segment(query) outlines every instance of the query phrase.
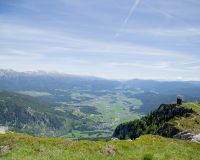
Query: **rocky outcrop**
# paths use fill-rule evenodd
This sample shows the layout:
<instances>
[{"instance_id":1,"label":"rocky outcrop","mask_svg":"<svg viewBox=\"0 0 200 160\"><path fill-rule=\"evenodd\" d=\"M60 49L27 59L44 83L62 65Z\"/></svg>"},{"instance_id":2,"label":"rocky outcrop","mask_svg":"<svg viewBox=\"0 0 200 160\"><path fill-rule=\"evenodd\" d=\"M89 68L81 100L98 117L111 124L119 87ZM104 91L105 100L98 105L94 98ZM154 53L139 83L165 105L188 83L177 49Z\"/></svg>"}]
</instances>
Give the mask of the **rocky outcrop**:
<instances>
[{"instance_id":1,"label":"rocky outcrop","mask_svg":"<svg viewBox=\"0 0 200 160\"><path fill-rule=\"evenodd\" d=\"M166 122L175 117L179 116L183 116L189 113L193 113L193 110L191 109L185 108L181 106L177 106L176 104L162 104L158 109L151 113L150 112L149 118L153 119L149 122L157 121L157 123L161 123Z\"/></svg>"},{"instance_id":2,"label":"rocky outcrop","mask_svg":"<svg viewBox=\"0 0 200 160\"><path fill-rule=\"evenodd\" d=\"M120 140L118 138L114 137L112 137L111 140L113 141Z\"/></svg>"},{"instance_id":3,"label":"rocky outcrop","mask_svg":"<svg viewBox=\"0 0 200 160\"><path fill-rule=\"evenodd\" d=\"M0 146L0 153L2 153L3 154L8 152L9 150L9 146L5 145L7 146Z\"/></svg>"},{"instance_id":4,"label":"rocky outcrop","mask_svg":"<svg viewBox=\"0 0 200 160\"><path fill-rule=\"evenodd\" d=\"M139 120L136 120L128 123L120 124L115 130L113 134L113 137L115 137L119 139L134 139L144 134L156 134L167 137L172 137L179 133L180 131L173 123L169 123L170 120L176 117L185 116L190 116L190 114L194 112L193 111L192 109L185 108L181 106L177 106L176 104L161 104L159 108L152 112L148 115L144 117Z\"/></svg>"},{"instance_id":5,"label":"rocky outcrop","mask_svg":"<svg viewBox=\"0 0 200 160\"><path fill-rule=\"evenodd\" d=\"M192 139L195 135L195 134L188 130L180 132L173 136L173 138L185 140L192 140Z\"/></svg>"},{"instance_id":6,"label":"rocky outcrop","mask_svg":"<svg viewBox=\"0 0 200 160\"><path fill-rule=\"evenodd\" d=\"M2 126L0 124L0 134L4 134L8 131L8 127Z\"/></svg>"},{"instance_id":7,"label":"rocky outcrop","mask_svg":"<svg viewBox=\"0 0 200 160\"><path fill-rule=\"evenodd\" d=\"M190 131L191 130L188 130L180 132L179 133L173 136L173 138L184 140L190 140L192 142L196 143L200 143L200 134L196 134Z\"/></svg>"},{"instance_id":8,"label":"rocky outcrop","mask_svg":"<svg viewBox=\"0 0 200 160\"><path fill-rule=\"evenodd\" d=\"M193 136L191 140L191 142L198 143L200 143L200 134L197 134Z\"/></svg>"},{"instance_id":9,"label":"rocky outcrop","mask_svg":"<svg viewBox=\"0 0 200 160\"><path fill-rule=\"evenodd\" d=\"M158 129L158 130L154 133L165 137L169 137L172 138L172 137L180 132L181 131L177 128L176 127L174 124L170 123L166 123Z\"/></svg>"}]
</instances>

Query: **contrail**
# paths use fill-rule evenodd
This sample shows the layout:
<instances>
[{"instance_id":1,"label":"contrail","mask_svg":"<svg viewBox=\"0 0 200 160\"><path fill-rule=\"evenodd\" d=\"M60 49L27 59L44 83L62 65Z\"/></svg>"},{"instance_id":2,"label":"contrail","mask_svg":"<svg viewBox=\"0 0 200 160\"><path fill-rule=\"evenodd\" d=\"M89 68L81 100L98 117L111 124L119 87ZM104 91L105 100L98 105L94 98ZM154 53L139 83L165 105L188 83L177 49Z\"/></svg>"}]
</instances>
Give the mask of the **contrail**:
<instances>
[{"instance_id":1,"label":"contrail","mask_svg":"<svg viewBox=\"0 0 200 160\"><path fill-rule=\"evenodd\" d=\"M132 15L139 4L141 0L136 0L130 10L127 16L124 21L124 24L126 24L131 16Z\"/></svg>"},{"instance_id":2,"label":"contrail","mask_svg":"<svg viewBox=\"0 0 200 160\"><path fill-rule=\"evenodd\" d=\"M125 18L123 23L118 32L114 35L114 39L116 39L119 35L120 37L120 33L121 31L124 27L124 26L128 21L136 9L139 4L141 0L135 0L132 7L131 8L126 18Z\"/></svg>"}]
</instances>

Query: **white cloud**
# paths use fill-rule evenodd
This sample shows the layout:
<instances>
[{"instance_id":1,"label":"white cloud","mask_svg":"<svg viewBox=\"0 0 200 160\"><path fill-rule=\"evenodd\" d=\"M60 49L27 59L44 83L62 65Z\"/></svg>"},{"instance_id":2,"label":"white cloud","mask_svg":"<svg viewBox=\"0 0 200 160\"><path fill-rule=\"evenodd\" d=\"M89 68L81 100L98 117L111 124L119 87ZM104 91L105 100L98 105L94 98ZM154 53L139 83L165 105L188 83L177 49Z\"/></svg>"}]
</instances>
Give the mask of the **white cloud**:
<instances>
[{"instance_id":1,"label":"white cloud","mask_svg":"<svg viewBox=\"0 0 200 160\"><path fill-rule=\"evenodd\" d=\"M58 71L73 74L87 74L105 77L108 78L141 78L150 77L150 75L146 75L145 71L152 72L159 72L163 73L176 72L195 73L199 72L198 68L191 68L187 67L197 61L195 56L184 53L156 48L133 44L133 43L109 41L109 42L86 38L58 31L47 30L40 28L36 28L11 24L3 24L3 30L0 30L0 34L3 35L0 40L4 42L3 47L0 48L0 68L12 68L24 71L27 70L35 70ZM176 59L184 63L191 63L189 64L181 64L184 66L176 66ZM110 62L113 58L117 61ZM129 74L132 69L133 74ZM152 73L152 77L157 75ZM136 72L140 73L135 74Z\"/></svg>"},{"instance_id":2,"label":"white cloud","mask_svg":"<svg viewBox=\"0 0 200 160\"><path fill-rule=\"evenodd\" d=\"M168 68L172 67L170 63L168 62L155 62L151 63L139 62L135 62L135 61L131 63L121 62L110 62L105 65L116 67L133 67L147 69L153 69L157 70L170 69Z\"/></svg>"},{"instance_id":3,"label":"white cloud","mask_svg":"<svg viewBox=\"0 0 200 160\"><path fill-rule=\"evenodd\" d=\"M79 53L86 54L84 53L115 55L119 54L128 55L135 56L133 55L144 56L162 56L172 58L178 57L182 58L187 58L191 59L192 55L187 55L185 52L184 54L180 52L160 49L158 48L154 48L141 45L137 45L133 43L121 42L110 41L110 42L94 40L95 39L89 39L70 34L42 29L35 28L26 26L15 25L11 24L1 24L1 28L0 33L3 36L0 38L0 42L2 41L8 45L8 47L10 43L22 44L23 42L26 44L23 48L23 52L30 51L36 54L42 54L55 53L59 54L64 53L64 54L71 53ZM5 44L3 48L7 47Z\"/></svg>"},{"instance_id":4,"label":"white cloud","mask_svg":"<svg viewBox=\"0 0 200 160\"><path fill-rule=\"evenodd\" d=\"M154 28L148 29L150 28L143 28L131 29L127 28L122 30L121 32L125 34L135 34L148 35L158 37L172 37L176 38L177 36L177 38L186 37L199 37L200 35L200 28L189 27L185 27L183 28L171 28L173 29L165 28Z\"/></svg>"}]
</instances>

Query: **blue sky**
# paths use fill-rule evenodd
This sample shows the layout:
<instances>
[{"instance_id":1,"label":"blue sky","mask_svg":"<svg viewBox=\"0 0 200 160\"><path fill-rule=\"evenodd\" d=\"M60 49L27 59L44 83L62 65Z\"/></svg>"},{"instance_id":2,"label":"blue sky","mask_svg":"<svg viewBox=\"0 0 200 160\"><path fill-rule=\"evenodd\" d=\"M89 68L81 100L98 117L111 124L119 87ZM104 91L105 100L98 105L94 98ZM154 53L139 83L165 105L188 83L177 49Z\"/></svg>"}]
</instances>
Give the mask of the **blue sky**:
<instances>
[{"instance_id":1,"label":"blue sky","mask_svg":"<svg viewBox=\"0 0 200 160\"><path fill-rule=\"evenodd\" d=\"M200 0L96 0L0 0L0 68L7 69L13 69L19 71L34 71L39 70L60 72L78 75L89 75L113 79L131 79L135 78L148 79L183 80L200 80Z\"/></svg>"}]
</instances>

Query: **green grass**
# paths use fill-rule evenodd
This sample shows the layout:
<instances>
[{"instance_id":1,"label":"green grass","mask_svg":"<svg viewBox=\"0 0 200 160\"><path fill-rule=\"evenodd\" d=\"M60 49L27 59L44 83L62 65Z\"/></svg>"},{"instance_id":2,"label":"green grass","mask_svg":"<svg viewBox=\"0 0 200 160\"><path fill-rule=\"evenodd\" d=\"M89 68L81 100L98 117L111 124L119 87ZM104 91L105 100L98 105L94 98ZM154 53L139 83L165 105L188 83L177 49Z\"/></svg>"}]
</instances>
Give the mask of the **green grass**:
<instances>
[{"instance_id":1,"label":"green grass","mask_svg":"<svg viewBox=\"0 0 200 160\"><path fill-rule=\"evenodd\" d=\"M163 138L163 137L149 135L143 136L138 139L134 141L113 141L105 142L97 141L99 142L85 141L71 141L62 139L44 138L34 138L29 136L17 134L8 134L4 135L0 135L0 146L9 146L9 150L0 154L0 157L4 160L55 160L106 160L152 160L150 159L157 160L200 160L200 144L191 143L187 141Z\"/></svg>"},{"instance_id":2,"label":"green grass","mask_svg":"<svg viewBox=\"0 0 200 160\"><path fill-rule=\"evenodd\" d=\"M192 108L195 112L195 113L187 115L183 117L178 117L172 120L176 125L179 129L184 130L189 130L195 133L199 134L200 132L200 104L198 103L184 103L183 106L187 108Z\"/></svg>"},{"instance_id":3,"label":"green grass","mask_svg":"<svg viewBox=\"0 0 200 160\"><path fill-rule=\"evenodd\" d=\"M183 103L183 106L187 108L192 108L194 111L199 112L200 112L200 103L197 103L192 102L188 103Z\"/></svg>"},{"instance_id":4,"label":"green grass","mask_svg":"<svg viewBox=\"0 0 200 160\"><path fill-rule=\"evenodd\" d=\"M82 140L80 139L95 140L107 139L111 136L110 133L105 133L102 131L86 131L72 130L70 134L69 132L67 135L62 136L62 137L73 140Z\"/></svg>"}]
</instances>

